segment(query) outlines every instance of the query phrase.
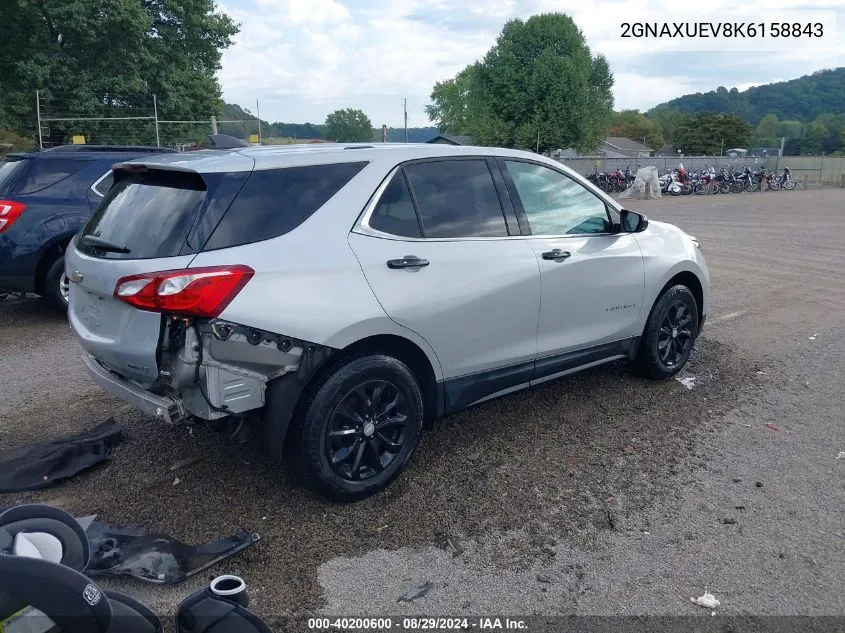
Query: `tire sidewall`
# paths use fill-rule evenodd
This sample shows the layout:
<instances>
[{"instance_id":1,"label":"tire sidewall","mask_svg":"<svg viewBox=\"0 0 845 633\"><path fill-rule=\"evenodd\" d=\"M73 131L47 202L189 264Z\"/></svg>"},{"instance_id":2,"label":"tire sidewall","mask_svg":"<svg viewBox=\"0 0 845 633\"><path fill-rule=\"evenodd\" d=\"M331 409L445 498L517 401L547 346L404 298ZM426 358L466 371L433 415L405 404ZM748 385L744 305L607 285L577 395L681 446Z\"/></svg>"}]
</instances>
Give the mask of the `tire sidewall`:
<instances>
[{"instance_id":1,"label":"tire sidewall","mask_svg":"<svg viewBox=\"0 0 845 633\"><path fill-rule=\"evenodd\" d=\"M649 317L643 337L640 353L642 366L651 377L658 378L668 378L675 375L684 367L690 356L697 337L699 325L699 315L696 301L690 290L684 285L675 285L665 290L656 302ZM659 357L657 347L657 339L660 327L670 308L679 299L683 300L690 310L692 318L691 328L692 332L692 341L682 358L679 362L671 366L665 365Z\"/></svg>"},{"instance_id":2,"label":"tire sidewall","mask_svg":"<svg viewBox=\"0 0 845 633\"><path fill-rule=\"evenodd\" d=\"M68 303L62 296L59 286L61 278L64 274L65 268L65 261L64 256L61 256L53 262L47 272L44 278L43 295L54 308L61 311L66 312L68 307Z\"/></svg>"},{"instance_id":3,"label":"tire sidewall","mask_svg":"<svg viewBox=\"0 0 845 633\"><path fill-rule=\"evenodd\" d=\"M328 374L316 392L303 417L298 446L300 473L308 485L334 500L343 501L357 500L370 495L388 486L406 467L418 444L424 417L422 394L416 379L408 367L396 358L385 355L376 354L354 358L344 363ZM359 384L372 380L387 380L400 390L409 404L410 414L416 417L406 428L406 436L400 451L384 471L366 480L352 481L343 478L332 469L326 451L326 430L331 421L330 417L341 398Z\"/></svg>"}]
</instances>

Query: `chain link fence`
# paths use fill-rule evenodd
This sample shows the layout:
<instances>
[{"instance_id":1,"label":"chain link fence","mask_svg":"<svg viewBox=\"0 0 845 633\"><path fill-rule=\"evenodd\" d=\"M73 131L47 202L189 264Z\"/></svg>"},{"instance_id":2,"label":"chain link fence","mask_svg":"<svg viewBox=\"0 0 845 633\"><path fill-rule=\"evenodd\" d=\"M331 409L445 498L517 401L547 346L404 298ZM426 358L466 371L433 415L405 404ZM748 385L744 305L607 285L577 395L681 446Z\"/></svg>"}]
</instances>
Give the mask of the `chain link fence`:
<instances>
[{"instance_id":1,"label":"chain link fence","mask_svg":"<svg viewBox=\"0 0 845 633\"><path fill-rule=\"evenodd\" d=\"M193 148L205 141L208 134L219 132L247 140L259 141L260 124L257 118L237 119L217 119L212 113L206 118L189 117L181 118L162 117L161 112L171 112L175 110L160 102L155 95L92 95L82 93L36 92L34 96L36 110L38 145L43 148L69 144L110 145L138 145L168 147L179 150Z\"/></svg>"}]
</instances>

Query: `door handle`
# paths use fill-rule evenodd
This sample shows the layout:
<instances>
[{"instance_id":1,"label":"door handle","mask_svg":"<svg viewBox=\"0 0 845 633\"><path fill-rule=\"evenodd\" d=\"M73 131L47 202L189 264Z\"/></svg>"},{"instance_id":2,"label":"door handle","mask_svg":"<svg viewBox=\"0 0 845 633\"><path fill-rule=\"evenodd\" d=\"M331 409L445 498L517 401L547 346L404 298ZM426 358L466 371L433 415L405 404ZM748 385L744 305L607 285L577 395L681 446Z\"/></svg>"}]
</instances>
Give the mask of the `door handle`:
<instances>
[{"instance_id":1,"label":"door handle","mask_svg":"<svg viewBox=\"0 0 845 633\"><path fill-rule=\"evenodd\" d=\"M571 256L570 252L555 248L553 250L542 253L542 258L546 260L556 260L554 261L565 260Z\"/></svg>"},{"instance_id":2,"label":"door handle","mask_svg":"<svg viewBox=\"0 0 845 633\"><path fill-rule=\"evenodd\" d=\"M414 255L407 255L400 259L392 259L387 261L388 268L393 269L416 268L428 266L430 262L425 259L421 259Z\"/></svg>"}]
</instances>

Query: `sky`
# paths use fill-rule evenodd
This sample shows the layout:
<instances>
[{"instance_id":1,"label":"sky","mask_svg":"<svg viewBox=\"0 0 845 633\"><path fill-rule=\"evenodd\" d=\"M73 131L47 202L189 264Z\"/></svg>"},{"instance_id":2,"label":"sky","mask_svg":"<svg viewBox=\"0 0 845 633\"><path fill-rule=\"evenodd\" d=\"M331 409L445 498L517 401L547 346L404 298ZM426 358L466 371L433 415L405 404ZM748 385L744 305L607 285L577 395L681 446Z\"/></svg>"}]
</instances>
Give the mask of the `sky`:
<instances>
[{"instance_id":1,"label":"sky","mask_svg":"<svg viewBox=\"0 0 845 633\"><path fill-rule=\"evenodd\" d=\"M835 47L828 37L825 50L802 43L784 51L751 52L741 51L664 50L668 48L697 47L705 40L660 43L621 39L621 23L673 19L696 20L703 6L729 20L738 6L736 0L712 0L687 6L691 13L677 14L679 3L660 0L233 0L218 0L218 7L242 25L233 45L223 53L220 77L224 99L255 112L257 99L262 120L322 123L329 112L346 107L361 108L376 126L403 126L403 99L407 99L409 127L431 125L424 111L435 82L448 79L489 51L506 20L552 11L568 13L583 32L593 54L604 53L614 75L615 109L646 109L682 94L710 91L721 85L742 90L751 86L791 79L820 69L845 65L845 0L749 0L740 5L754 12L754 19L769 20L779 8L797 10L808 16L822 15L811 11L840 9L834 17L839 37Z\"/></svg>"}]
</instances>

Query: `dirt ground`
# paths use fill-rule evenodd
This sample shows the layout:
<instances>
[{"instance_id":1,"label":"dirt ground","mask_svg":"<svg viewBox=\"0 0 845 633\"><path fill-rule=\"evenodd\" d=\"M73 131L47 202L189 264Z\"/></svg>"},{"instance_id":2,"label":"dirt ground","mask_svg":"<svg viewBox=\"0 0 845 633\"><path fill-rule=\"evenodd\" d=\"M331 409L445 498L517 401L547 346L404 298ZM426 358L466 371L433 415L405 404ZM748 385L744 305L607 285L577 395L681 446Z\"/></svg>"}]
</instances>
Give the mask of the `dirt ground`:
<instances>
[{"instance_id":1,"label":"dirt ground","mask_svg":"<svg viewBox=\"0 0 845 633\"><path fill-rule=\"evenodd\" d=\"M114 523L135 525L193 543L218 539L244 527L263 536L258 545L179 586L157 587L131 580L106 582L168 613L184 597L219 573L238 573L247 581L255 610L264 616L458 614L700 614L689 598L709 591L721 600L720 615L845 615L845 458L845 394L845 190L821 191L698 196L629 203L652 218L672 222L699 238L711 271L713 295L706 328L682 377L693 381L650 382L633 376L618 362L476 407L440 422L426 434L409 470L386 492L354 505L333 505L301 489L285 469L266 465L255 444L231 446L205 428L169 427L124 408L88 381L66 322L37 299L0 301L0 448L60 436L100 422L116 411L128 434L109 463L40 493L0 496L0 506L29 501L48 502ZM433 583L429 593L409 604L396 599L423 581ZM173 473L170 465L191 456L201 461Z\"/></svg>"}]
</instances>

